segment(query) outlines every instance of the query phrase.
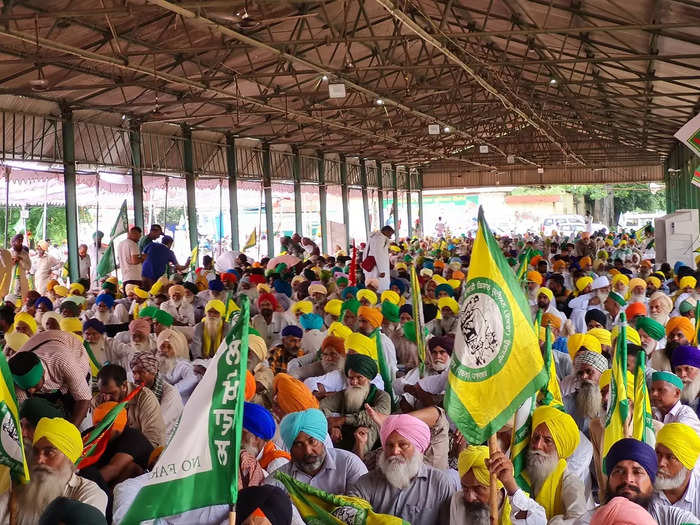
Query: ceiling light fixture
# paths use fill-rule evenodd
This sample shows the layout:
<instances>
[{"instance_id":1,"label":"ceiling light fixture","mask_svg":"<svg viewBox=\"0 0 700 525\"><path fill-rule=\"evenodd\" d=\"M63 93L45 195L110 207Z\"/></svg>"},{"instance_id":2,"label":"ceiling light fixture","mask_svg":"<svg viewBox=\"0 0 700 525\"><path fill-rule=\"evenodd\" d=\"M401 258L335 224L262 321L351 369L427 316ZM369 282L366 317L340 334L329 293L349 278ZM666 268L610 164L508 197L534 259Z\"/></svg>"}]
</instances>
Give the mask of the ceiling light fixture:
<instances>
[{"instance_id":1,"label":"ceiling light fixture","mask_svg":"<svg viewBox=\"0 0 700 525\"><path fill-rule=\"evenodd\" d=\"M383 98L382 100L381 98L376 100L376 105L384 105L384 103Z\"/></svg>"},{"instance_id":2,"label":"ceiling light fixture","mask_svg":"<svg viewBox=\"0 0 700 525\"><path fill-rule=\"evenodd\" d=\"M443 129L444 132L446 133L450 133L451 129L449 126L445 126Z\"/></svg>"},{"instance_id":3,"label":"ceiling light fixture","mask_svg":"<svg viewBox=\"0 0 700 525\"><path fill-rule=\"evenodd\" d=\"M328 81L329 80L328 76L324 74L322 77L323 82L324 81Z\"/></svg>"},{"instance_id":4,"label":"ceiling light fixture","mask_svg":"<svg viewBox=\"0 0 700 525\"><path fill-rule=\"evenodd\" d=\"M552 85L557 85L558 82L556 78L552 78L549 80L549 84Z\"/></svg>"}]
</instances>

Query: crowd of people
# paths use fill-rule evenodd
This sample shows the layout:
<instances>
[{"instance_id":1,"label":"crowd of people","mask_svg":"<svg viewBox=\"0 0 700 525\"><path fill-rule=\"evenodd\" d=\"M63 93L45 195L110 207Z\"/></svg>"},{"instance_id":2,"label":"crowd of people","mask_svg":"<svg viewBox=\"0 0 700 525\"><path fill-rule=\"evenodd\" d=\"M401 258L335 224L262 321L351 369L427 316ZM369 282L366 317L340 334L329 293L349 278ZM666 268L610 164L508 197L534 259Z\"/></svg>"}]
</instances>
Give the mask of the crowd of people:
<instances>
[{"instance_id":1,"label":"crowd of people","mask_svg":"<svg viewBox=\"0 0 700 525\"><path fill-rule=\"evenodd\" d=\"M210 256L194 272L171 256L169 240L155 224L145 236L134 226L118 247L119 275L100 280L84 275L72 284L57 280L27 282L27 250L20 235L12 243L11 289L0 309L2 344L14 382L30 476L29 483L16 485L0 499L0 520L20 525L42 523L119 523L175 431L182 411L223 341L244 295L250 300L251 314L236 523L283 525L315 522L289 497L289 478L327 493L364 499L378 516L394 516L414 525L490 523L490 476L497 480L497 524L700 524L700 474L696 467L700 453L700 350L697 346L698 268L643 258L654 234L649 227L641 241L635 235L582 233L571 239L557 234L496 239L513 271L522 275L522 288L544 349L546 327L554 334L553 357L564 406L541 405L534 408L524 474L528 487L517 478L510 453L515 431L511 420L497 432L499 451L466 440L443 407L454 345L466 344L459 317L469 308L463 301L473 243L471 236L394 240L391 226L372 233L356 252L327 255L297 237L281 239L287 263L239 255L232 267L218 273ZM611 371L624 312L628 371L645 355L656 445L629 438L605 445L606 410L611 400ZM81 436L96 426L120 401L127 404L114 423L110 441L96 461L83 465ZM202 508L169 519L168 523L227 523L228 511ZM356 524L357 513L341 506L332 513L341 523ZM412 267L417 271L418 293L410 285ZM418 353L419 339L426 342L424 363Z\"/></svg>"}]
</instances>

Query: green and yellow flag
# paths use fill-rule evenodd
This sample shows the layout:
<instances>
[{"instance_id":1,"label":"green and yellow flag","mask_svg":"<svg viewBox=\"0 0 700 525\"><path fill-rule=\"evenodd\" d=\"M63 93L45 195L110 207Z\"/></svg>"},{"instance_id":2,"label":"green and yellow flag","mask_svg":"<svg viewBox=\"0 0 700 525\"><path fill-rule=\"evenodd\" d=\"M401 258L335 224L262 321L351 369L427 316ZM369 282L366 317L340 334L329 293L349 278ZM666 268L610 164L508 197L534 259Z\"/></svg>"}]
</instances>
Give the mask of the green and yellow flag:
<instances>
[{"instance_id":1,"label":"green and yellow flag","mask_svg":"<svg viewBox=\"0 0 700 525\"><path fill-rule=\"evenodd\" d=\"M248 239L245 244L242 251L246 251L248 249L254 247L257 243L256 232L255 228L249 236Z\"/></svg>"},{"instance_id":2,"label":"green and yellow flag","mask_svg":"<svg viewBox=\"0 0 700 525\"><path fill-rule=\"evenodd\" d=\"M411 265L411 291L413 311L413 318L416 324L416 340L419 363L419 374L422 379L424 375L426 357L425 334L423 330L424 326L423 306L420 286L417 275L415 265Z\"/></svg>"},{"instance_id":3,"label":"green and yellow flag","mask_svg":"<svg viewBox=\"0 0 700 525\"><path fill-rule=\"evenodd\" d=\"M604 432L603 459L607 456L608 451L613 444L619 440L627 437L626 425L629 412L629 403L626 383L627 373L627 356L626 323L625 314L621 312L620 317L621 326L616 343L615 355L613 359L611 377L609 399Z\"/></svg>"},{"instance_id":4,"label":"green and yellow flag","mask_svg":"<svg viewBox=\"0 0 700 525\"><path fill-rule=\"evenodd\" d=\"M546 384L541 390L539 404L544 405L551 405L564 411L563 401L560 387L556 373L556 369L554 359L552 353L552 341L551 326L545 327L545 345L543 355L546 370L548 371L548 380Z\"/></svg>"},{"instance_id":5,"label":"green and yellow flag","mask_svg":"<svg viewBox=\"0 0 700 525\"><path fill-rule=\"evenodd\" d=\"M20 423L18 402L16 398L13 378L8 363L4 354L0 351L0 419L2 423L0 430L0 494L10 489L10 478L25 484L29 480L29 473Z\"/></svg>"},{"instance_id":6,"label":"green and yellow flag","mask_svg":"<svg viewBox=\"0 0 700 525\"><path fill-rule=\"evenodd\" d=\"M648 444L653 448L655 445L655 434L652 422L652 416L650 400L646 379L646 356L645 352L641 351L637 354L637 362L634 379L634 404L632 421L633 421L633 437L638 440Z\"/></svg>"},{"instance_id":7,"label":"green and yellow flag","mask_svg":"<svg viewBox=\"0 0 700 525\"><path fill-rule=\"evenodd\" d=\"M480 207L478 219L479 228L475 239L459 322L460 329L456 335L445 398L445 406L450 416L469 443L483 443L505 425L525 401L533 396L548 382L548 372L545 368L537 336L534 331L528 302L520 285L488 227Z\"/></svg>"}]
</instances>

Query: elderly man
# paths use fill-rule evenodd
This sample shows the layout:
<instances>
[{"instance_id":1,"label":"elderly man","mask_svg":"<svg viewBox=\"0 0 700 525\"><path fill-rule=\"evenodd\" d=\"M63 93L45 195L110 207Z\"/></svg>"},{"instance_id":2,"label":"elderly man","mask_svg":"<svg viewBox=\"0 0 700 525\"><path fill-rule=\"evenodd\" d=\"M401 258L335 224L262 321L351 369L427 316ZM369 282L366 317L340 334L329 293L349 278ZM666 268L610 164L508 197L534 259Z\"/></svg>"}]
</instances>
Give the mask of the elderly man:
<instances>
[{"instance_id":1,"label":"elderly man","mask_svg":"<svg viewBox=\"0 0 700 525\"><path fill-rule=\"evenodd\" d=\"M631 438L626 438L618 441L610 447L605 460L606 471L609 476L605 501L609 501L617 497L623 497L645 508L659 525L669 525L698 524L700 521L691 513L681 509L659 503L653 500L654 486L658 468L656 453L653 448L646 444ZM574 525L586 525L590 523L594 523L591 519L595 511L590 510L576 521Z\"/></svg>"},{"instance_id":2,"label":"elderly man","mask_svg":"<svg viewBox=\"0 0 700 525\"><path fill-rule=\"evenodd\" d=\"M540 286L542 286L544 279L542 275L538 272L533 270L534 271L528 271L526 275L526 293L533 317L537 309L537 298Z\"/></svg>"},{"instance_id":3,"label":"elderly man","mask_svg":"<svg viewBox=\"0 0 700 525\"><path fill-rule=\"evenodd\" d=\"M241 448L257 460L261 467L270 473L289 462L291 458L289 453L278 448L273 441L276 429L276 424L274 418L270 412L262 406L251 403L244 402L243 425L241 440Z\"/></svg>"},{"instance_id":4,"label":"elderly man","mask_svg":"<svg viewBox=\"0 0 700 525\"><path fill-rule=\"evenodd\" d=\"M104 515L107 505L107 495L93 482L77 475L75 463L82 453L83 445L79 430L67 420L57 417L52 418L44 417L37 423L32 442L32 452L29 460L30 482L13 488L14 509L14 522L18 525L37 525L43 512L52 501L61 496L91 505ZM10 514L8 502L10 492L5 492L0 498L0 523L10 523Z\"/></svg>"},{"instance_id":5,"label":"elderly man","mask_svg":"<svg viewBox=\"0 0 700 525\"><path fill-rule=\"evenodd\" d=\"M135 396L131 397L127 404L128 425L139 430L151 443L155 447L166 445L165 424L158 400L154 393L147 388L142 388ZM125 369L117 365L109 364L101 368L98 374L97 383L99 391L94 400L94 406L108 401L123 402L138 387L128 381Z\"/></svg>"},{"instance_id":6,"label":"elderly man","mask_svg":"<svg viewBox=\"0 0 700 525\"><path fill-rule=\"evenodd\" d=\"M657 371L652 374L651 379L650 398L653 409L653 418L664 424L677 423L683 423L692 428L700 437L700 421L694 410L690 407L681 403L680 397L684 386L682 381L678 376L666 371Z\"/></svg>"},{"instance_id":7,"label":"elderly man","mask_svg":"<svg viewBox=\"0 0 700 525\"><path fill-rule=\"evenodd\" d=\"M393 387L395 392L400 398L400 402L403 412L408 412L426 406L439 405L441 400L434 399L434 395L412 387L420 380L420 371L418 367L412 369L403 376L395 380ZM454 346L454 335L439 337L433 337L428 340L428 358L425 365L425 377L433 376L440 374L449 367L449 365ZM431 396L430 403L425 404L421 401L426 395ZM442 392L435 395L442 396ZM413 396L417 393L419 397Z\"/></svg>"},{"instance_id":8,"label":"elderly man","mask_svg":"<svg viewBox=\"0 0 700 525\"><path fill-rule=\"evenodd\" d=\"M326 447L324 443L328 437L326 418L320 410L312 408L288 414L280 421L279 432L286 448L290 451L291 461L276 470L295 479L331 494L347 494L349 489L367 472L367 468L355 454L339 449ZM265 480L265 484L275 485L284 489L283 484L272 475Z\"/></svg>"},{"instance_id":9,"label":"elderly man","mask_svg":"<svg viewBox=\"0 0 700 525\"><path fill-rule=\"evenodd\" d=\"M378 436L378 430L375 424L365 409L368 405L381 414L389 414L391 410L391 398L387 393L377 389L371 382L377 375L378 371L376 363L371 357L360 354L351 354L346 357L344 370L347 380L345 391L333 393L321 400L320 407L328 419L328 426L331 438L335 445L346 450L353 450L361 459L365 453L373 448Z\"/></svg>"},{"instance_id":10,"label":"elderly man","mask_svg":"<svg viewBox=\"0 0 700 525\"><path fill-rule=\"evenodd\" d=\"M90 349L97 362L101 365L111 363L123 366L128 365L129 353L129 346L125 344L119 343L105 335L106 330L104 324L96 318L92 318L85 321L82 326L82 330L84 339L84 346Z\"/></svg>"},{"instance_id":11,"label":"elderly man","mask_svg":"<svg viewBox=\"0 0 700 525\"><path fill-rule=\"evenodd\" d=\"M449 525L460 525L471 523L490 524L489 497L490 471L497 477L499 518L496 519L496 523L537 523L546 524L546 517L544 508L528 496L518 486L514 478L512 462L499 450L490 456L487 446L469 446L459 454L458 469L461 481L462 490L452 495L449 508ZM442 523L448 523L445 518Z\"/></svg>"},{"instance_id":12,"label":"elderly man","mask_svg":"<svg viewBox=\"0 0 700 525\"><path fill-rule=\"evenodd\" d=\"M567 460L574 452L580 441L579 429L571 416L555 408L548 406L539 406L532 415L532 429L527 456L526 472L530 479L534 498L545 510L549 523L567 523L583 515L586 510L586 496L583 482L567 466Z\"/></svg>"},{"instance_id":13,"label":"elderly man","mask_svg":"<svg viewBox=\"0 0 700 525\"><path fill-rule=\"evenodd\" d=\"M607 313L607 319L606 328L611 329L619 323L619 315L627 305L623 295L621 295L617 292L611 291L603 304L604 309Z\"/></svg>"},{"instance_id":14,"label":"elderly man","mask_svg":"<svg viewBox=\"0 0 700 525\"><path fill-rule=\"evenodd\" d=\"M199 382L201 377L195 372L193 364L189 359L187 340L181 332L171 329L165 329L158 336L157 343L158 375L177 389L184 405Z\"/></svg>"},{"instance_id":15,"label":"elderly man","mask_svg":"<svg viewBox=\"0 0 700 525\"><path fill-rule=\"evenodd\" d=\"M664 339L665 335L665 327L651 317L644 316L637 318L636 324L636 328L640 336L641 345L644 349L650 367L656 370L670 370L670 363L668 359L661 350L656 349L665 347ZM659 346L661 341L664 341L663 345Z\"/></svg>"},{"instance_id":16,"label":"elderly man","mask_svg":"<svg viewBox=\"0 0 700 525\"><path fill-rule=\"evenodd\" d=\"M568 413L572 414L578 426L587 434L590 419L598 417L601 405L600 391L598 386L600 376L608 367L607 359L600 353L600 343L592 335L587 334L583 335L583 345L569 354L573 354L574 371L575 375L566 377L562 382L562 388L563 400ZM570 343L577 339L576 335L569 338Z\"/></svg>"},{"instance_id":17,"label":"elderly man","mask_svg":"<svg viewBox=\"0 0 700 525\"><path fill-rule=\"evenodd\" d=\"M281 330L281 343L272 348L269 353L268 360L270 367L274 374L283 373L287 371L287 366L291 360L303 356L301 348L301 341L304 334L302 329L295 325L288 325Z\"/></svg>"},{"instance_id":18,"label":"elderly man","mask_svg":"<svg viewBox=\"0 0 700 525\"><path fill-rule=\"evenodd\" d=\"M362 498L368 501L375 512L397 516L414 525L433 525L440 523L439 516L441 509L449 500L456 489L445 472L429 466L423 462L423 455L430 443L430 430L427 424L413 416L403 414L388 416L379 430L382 448L378 458L378 468L361 477L349 490L348 495Z\"/></svg>"},{"instance_id":19,"label":"elderly man","mask_svg":"<svg viewBox=\"0 0 700 525\"><path fill-rule=\"evenodd\" d=\"M133 376L135 385L143 385L150 390L154 394L160 405L160 409L165 427L166 436L171 436L176 427L182 413L184 407L181 396L176 388L163 378L159 371L159 357L149 352L139 352L132 356L130 362L130 366Z\"/></svg>"},{"instance_id":20,"label":"elderly man","mask_svg":"<svg viewBox=\"0 0 700 525\"><path fill-rule=\"evenodd\" d=\"M266 342L269 349L281 343L281 332L287 325L291 324L285 314L279 310L279 305L275 296L270 293L263 293L258 296L257 304L259 313L252 318L251 324L254 328Z\"/></svg>"},{"instance_id":21,"label":"elderly man","mask_svg":"<svg viewBox=\"0 0 700 525\"><path fill-rule=\"evenodd\" d=\"M115 344L122 344L127 347L124 351L128 353L133 353L141 351L155 351L156 347L156 335L151 333L151 323L152 319L149 317L141 317L130 322L128 326L128 331L120 332L114 338ZM151 307L155 313L155 307ZM145 309L142 315L146 313Z\"/></svg>"},{"instance_id":22,"label":"elderly man","mask_svg":"<svg viewBox=\"0 0 700 525\"><path fill-rule=\"evenodd\" d=\"M438 300L438 309L441 314L441 319L435 319L427 323L426 327L433 336L444 336L450 334L455 334L459 327L459 306L456 300L451 297L443 297Z\"/></svg>"},{"instance_id":23,"label":"elderly man","mask_svg":"<svg viewBox=\"0 0 700 525\"><path fill-rule=\"evenodd\" d=\"M700 485L700 477L694 469L700 453L700 439L696 430L682 423L669 423L659 430L656 437L656 453L658 465L657 477L654 485L656 490L652 499L653 503L663 506L669 506L690 512L697 517L700 516L700 498L698 498L698 489Z\"/></svg>"},{"instance_id":24,"label":"elderly man","mask_svg":"<svg viewBox=\"0 0 700 525\"><path fill-rule=\"evenodd\" d=\"M170 286L168 290L169 299L161 304L160 309L170 314L173 317L175 326L195 326L195 314L194 309L191 303L184 301L185 287L179 284Z\"/></svg>"},{"instance_id":25,"label":"elderly man","mask_svg":"<svg viewBox=\"0 0 700 525\"><path fill-rule=\"evenodd\" d=\"M379 309L363 306L358 309L357 331L361 334L376 340L381 347L386 368L387 377L384 377L384 372L380 367L380 372L385 383L392 381L396 374L397 368L397 361L395 348L393 343L387 335L381 332L381 326L383 317Z\"/></svg>"},{"instance_id":26,"label":"elderly man","mask_svg":"<svg viewBox=\"0 0 700 525\"><path fill-rule=\"evenodd\" d=\"M90 369L87 353L77 338L68 333L51 330L38 334L25 344L20 351L9 360L9 364L16 388L17 397L19 404L28 397L37 395L61 404L72 423L80 425L88 411L92 394L88 380Z\"/></svg>"},{"instance_id":27,"label":"elderly man","mask_svg":"<svg viewBox=\"0 0 700 525\"><path fill-rule=\"evenodd\" d=\"M661 291L656 291L650 295L648 304L650 317L664 325L668 322L670 314L673 309L673 303L670 297Z\"/></svg>"},{"instance_id":28,"label":"elderly man","mask_svg":"<svg viewBox=\"0 0 700 525\"><path fill-rule=\"evenodd\" d=\"M201 358L206 359L213 357L227 333L230 325L223 319L226 308L223 302L218 300L210 300L205 307L205 315L200 322L195 326L194 333L190 347L190 351L193 358L197 359Z\"/></svg>"},{"instance_id":29,"label":"elderly man","mask_svg":"<svg viewBox=\"0 0 700 525\"><path fill-rule=\"evenodd\" d=\"M87 310L84 314L86 318L95 318L101 321L105 325L119 324L119 323L124 322L116 313L114 308L115 302L114 298L111 294L103 293L97 296L93 310Z\"/></svg>"},{"instance_id":30,"label":"elderly man","mask_svg":"<svg viewBox=\"0 0 700 525\"><path fill-rule=\"evenodd\" d=\"M341 337L330 335L323 340L321 347L321 359L294 371L300 371L313 370L319 374L310 376L304 379L304 384L321 399L329 392L336 392L344 389L345 378L343 373L345 365L346 355L345 340Z\"/></svg>"},{"instance_id":31,"label":"elderly man","mask_svg":"<svg viewBox=\"0 0 700 525\"><path fill-rule=\"evenodd\" d=\"M675 374L680 378L683 383L683 389L681 393L681 401L689 406L695 411L698 405L698 396L700 393L700 351L697 347L685 345L675 347L672 355L671 362L672 368Z\"/></svg>"},{"instance_id":32,"label":"elderly man","mask_svg":"<svg viewBox=\"0 0 700 525\"><path fill-rule=\"evenodd\" d=\"M325 286L319 281L312 281L308 287L309 298L313 304L313 313L314 313L323 317L324 313L324 308L328 299L328 292Z\"/></svg>"},{"instance_id":33,"label":"elderly man","mask_svg":"<svg viewBox=\"0 0 700 525\"><path fill-rule=\"evenodd\" d=\"M378 291L381 292L390 288L390 270L389 251L390 239L394 232L392 226L383 226L381 230L372 232L367 239L367 244L362 255L363 261L361 266L364 271L365 281L372 279L378 279Z\"/></svg>"},{"instance_id":34,"label":"elderly man","mask_svg":"<svg viewBox=\"0 0 700 525\"><path fill-rule=\"evenodd\" d=\"M29 285L27 275L31 267L31 261L28 250L23 244L24 240L24 233L19 233L12 238L11 242L10 253L12 266L10 269L10 286L9 293L16 295L17 297L24 298L29 290Z\"/></svg>"},{"instance_id":35,"label":"elderly man","mask_svg":"<svg viewBox=\"0 0 700 525\"><path fill-rule=\"evenodd\" d=\"M48 254L49 243L44 240L40 240L36 245L37 259L34 264L35 286L37 291L42 295L46 293L47 284L54 273L59 271L62 265L60 261L54 257Z\"/></svg>"}]
</instances>

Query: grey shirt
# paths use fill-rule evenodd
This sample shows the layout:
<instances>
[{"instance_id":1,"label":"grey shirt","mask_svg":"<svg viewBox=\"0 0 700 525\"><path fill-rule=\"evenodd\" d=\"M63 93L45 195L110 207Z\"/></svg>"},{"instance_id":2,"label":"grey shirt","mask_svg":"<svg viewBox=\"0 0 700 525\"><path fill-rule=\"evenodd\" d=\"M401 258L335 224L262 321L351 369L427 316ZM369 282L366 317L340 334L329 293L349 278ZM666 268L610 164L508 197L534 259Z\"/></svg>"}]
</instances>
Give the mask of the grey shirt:
<instances>
[{"instance_id":1,"label":"grey shirt","mask_svg":"<svg viewBox=\"0 0 700 525\"><path fill-rule=\"evenodd\" d=\"M398 489L388 482L381 471L376 469L363 476L350 488L348 495L363 498L369 502L375 512L397 516L407 521L412 525L436 525L440 523L440 512L444 505L448 505L455 488L448 477L444 472L423 464L418 474L406 489Z\"/></svg>"},{"instance_id":2,"label":"grey shirt","mask_svg":"<svg viewBox=\"0 0 700 525\"><path fill-rule=\"evenodd\" d=\"M360 478L367 473L367 469L363 462L353 453L339 449L326 448L326 458L320 471L312 477L303 471L292 461L280 467L277 471L282 472L299 481L332 494L346 494L348 490ZM265 480L264 484L273 485L285 490L283 484L269 475Z\"/></svg>"}]
</instances>

